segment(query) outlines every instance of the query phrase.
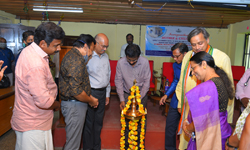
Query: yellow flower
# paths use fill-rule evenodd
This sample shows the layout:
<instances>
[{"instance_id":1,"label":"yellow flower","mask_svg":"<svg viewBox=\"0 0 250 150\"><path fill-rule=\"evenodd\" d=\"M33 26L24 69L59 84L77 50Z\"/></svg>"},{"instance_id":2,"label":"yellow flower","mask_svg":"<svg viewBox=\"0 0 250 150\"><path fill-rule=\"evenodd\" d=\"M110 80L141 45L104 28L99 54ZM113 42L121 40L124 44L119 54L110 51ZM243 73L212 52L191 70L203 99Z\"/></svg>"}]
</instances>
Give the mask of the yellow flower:
<instances>
[{"instance_id":1,"label":"yellow flower","mask_svg":"<svg viewBox=\"0 0 250 150\"><path fill-rule=\"evenodd\" d=\"M135 126L131 129L133 130L137 130L137 126Z\"/></svg>"},{"instance_id":2,"label":"yellow flower","mask_svg":"<svg viewBox=\"0 0 250 150\"><path fill-rule=\"evenodd\" d=\"M138 136L135 136L134 140L137 141L138 140Z\"/></svg>"},{"instance_id":3,"label":"yellow flower","mask_svg":"<svg viewBox=\"0 0 250 150\"><path fill-rule=\"evenodd\" d=\"M131 103L131 101L128 101L127 104L130 105Z\"/></svg>"},{"instance_id":4,"label":"yellow flower","mask_svg":"<svg viewBox=\"0 0 250 150\"><path fill-rule=\"evenodd\" d=\"M137 135L139 133L136 131L134 131L134 135Z\"/></svg>"},{"instance_id":5,"label":"yellow flower","mask_svg":"<svg viewBox=\"0 0 250 150\"><path fill-rule=\"evenodd\" d=\"M135 141L133 141L133 145L137 145L137 142Z\"/></svg>"},{"instance_id":6,"label":"yellow flower","mask_svg":"<svg viewBox=\"0 0 250 150\"><path fill-rule=\"evenodd\" d=\"M143 114L142 118L140 121L142 130L141 131L139 136L138 133L137 129L138 125L138 121L140 120L131 120L128 127L130 131L128 135L128 139L129 147L127 150L138 150L138 145L140 146L141 150L143 150L145 149L144 145L145 133L145 121L146 119L144 115L144 114L148 113L147 112L146 108L144 111L144 108L142 104L141 103L141 97L139 87L134 85L135 86L132 86L130 90L131 90L130 96L128 97L128 101L123 110L122 109L121 117L120 122L121 120L121 133L120 144L120 148L121 150L125 150L125 135L124 137L125 132L125 128L126 126L124 114L126 114L126 113L130 107L131 103L131 100L135 98L136 102L139 107L138 111L142 114ZM137 143L137 140L140 139L140 143Z\"/></svg>"},{"instance_id":7,"label":"yellow flower","mask_svg":"<svg viewBox=\"0 0 250 150\"><path fill-rule=\"evenodd\" d=\"M142 96L140 94L136 94L136 98L140 98Z\"/></svg>"}]
</instances>

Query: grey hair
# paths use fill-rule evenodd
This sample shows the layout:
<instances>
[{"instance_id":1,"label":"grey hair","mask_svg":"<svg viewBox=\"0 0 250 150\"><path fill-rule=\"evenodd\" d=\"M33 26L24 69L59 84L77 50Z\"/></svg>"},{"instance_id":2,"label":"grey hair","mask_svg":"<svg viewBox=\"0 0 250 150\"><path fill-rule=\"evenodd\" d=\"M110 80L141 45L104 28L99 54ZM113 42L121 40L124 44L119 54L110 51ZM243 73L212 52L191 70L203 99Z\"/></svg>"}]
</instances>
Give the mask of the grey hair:
<instances>
[{"instance_id":1,"label":"grey hair","mask_svg":"<svg viewBox=\"0 0 250 150\"><path fill-rule=\"evenodd\" d=\"M187 38L190 43L191 38L201 33L203 34L205 39L207 40L208 39L210 35L209 34L205 29L201 27L197 27L197 28L193 30L188 34Z\"/></svg>"}]
</instances>

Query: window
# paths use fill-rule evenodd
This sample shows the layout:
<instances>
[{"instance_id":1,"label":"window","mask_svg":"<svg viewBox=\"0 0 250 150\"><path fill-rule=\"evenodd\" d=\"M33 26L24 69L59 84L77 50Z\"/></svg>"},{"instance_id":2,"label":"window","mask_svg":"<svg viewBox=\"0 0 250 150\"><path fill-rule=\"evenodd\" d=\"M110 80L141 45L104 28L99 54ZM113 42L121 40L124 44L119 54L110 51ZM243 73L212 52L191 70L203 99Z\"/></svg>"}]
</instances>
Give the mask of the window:
<instances>
[{"instance_id":1,"label":"window","mask_svg":"<svg viewBox=\"0 0 250 150\"><path fill-rule=\"evenodd\" d=\"M245 44L243 57L243 61L242 65L245 66L245 70L246 69L250 68L250 34L245 34Z\"/></svg>"}]
</instances>

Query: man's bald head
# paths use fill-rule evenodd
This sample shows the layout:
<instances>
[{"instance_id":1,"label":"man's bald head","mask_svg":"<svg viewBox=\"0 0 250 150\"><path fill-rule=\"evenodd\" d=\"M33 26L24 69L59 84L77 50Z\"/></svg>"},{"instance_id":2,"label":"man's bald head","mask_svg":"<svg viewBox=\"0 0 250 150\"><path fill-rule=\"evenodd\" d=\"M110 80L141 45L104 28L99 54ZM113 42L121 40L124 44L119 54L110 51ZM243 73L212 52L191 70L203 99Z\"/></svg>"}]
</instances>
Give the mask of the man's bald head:
<instances>
[{"instance_id":1,"label":"man's bald head","mask_svg":"<svg viewBox=\"0 0 250 150\"><path fill-rule=\"evenodd\" d=\"M100 56L101 54L105 53L105 52L107 49L109 45L109 40L107 36L103 33L100 33L96 35L95 38L95 39L97 43L95 48L95 52Z\"/></svg>"}]
</instances>

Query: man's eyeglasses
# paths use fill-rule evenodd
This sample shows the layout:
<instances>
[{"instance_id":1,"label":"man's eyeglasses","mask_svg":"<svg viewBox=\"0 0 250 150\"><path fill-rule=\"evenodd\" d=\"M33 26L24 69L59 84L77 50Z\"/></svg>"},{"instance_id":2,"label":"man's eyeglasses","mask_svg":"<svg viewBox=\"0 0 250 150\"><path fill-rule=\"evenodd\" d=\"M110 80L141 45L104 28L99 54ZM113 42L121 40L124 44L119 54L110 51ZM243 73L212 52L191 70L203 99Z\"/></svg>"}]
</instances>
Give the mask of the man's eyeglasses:
<instances>
[{"instance_id":1,"label":"man's eyeglasses","mask_svg":"<svg viewBox=\"0 0 250 150\"><path fill-rule=\"evenodd\" d=\"M173 55L172 54L172 58L174 58L178 59L179 56L181 56L181 54L177 56Z\"/></svg>"},{"instance_id":2,"label":"man's eyeglasses","mask_svg":"<svg viewBox=\"0 0 250 150\"><path fill-rule=\"evenodd\" d=\"M101 46L103 46L101 47L105 49L106 47L106 49L110 46L102 45L98 42L97 43Z\"/></svg>"}]
</instances>

